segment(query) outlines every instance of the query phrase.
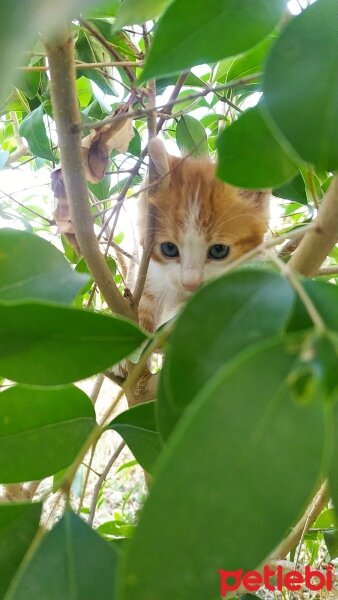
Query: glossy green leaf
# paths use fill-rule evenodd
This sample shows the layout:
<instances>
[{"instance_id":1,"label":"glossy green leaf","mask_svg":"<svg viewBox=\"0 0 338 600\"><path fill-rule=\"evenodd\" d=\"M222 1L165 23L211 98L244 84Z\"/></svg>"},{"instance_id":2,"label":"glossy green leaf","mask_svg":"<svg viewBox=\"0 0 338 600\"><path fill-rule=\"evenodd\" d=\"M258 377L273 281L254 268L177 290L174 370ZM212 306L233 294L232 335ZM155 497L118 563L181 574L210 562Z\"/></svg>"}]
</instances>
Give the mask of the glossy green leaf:
<instances>
[{"instance_id":1,"label":"glossy green leaf","mask_svg":"<svg viewBox=\"0 0 338 600\"><path fill-rule=\"evenodd\" d=\"M44 110L42 104L27 115L21 124L19 129L20 133L26 140L31 151L34 155L51 161L56 160L51 150L51 145L46 133L46 130L43 118L44 114Z\"/></svg>"},{"instance_id":2,"label":"glossy green leaf","mask_svg":"<svg viewBox=\"0 0 338 600\"><path fill-rule=\"evenodd\" d=\"M114 27L115 30L119 30L126 25L142 24L157 17L168 7L172 0L124 0L120 6L116 16Z\"/></svg>"},{"instance_id":3,"label":"glossy green leaf","mask_svg":"<svg viewBox=\"0 0 338 600\"><path fill-rule=\"evenodd\" d=\"M208 144L206 131L201 123L194 117L187 115L181 117L178 122L176 132L176 140L179 148L184 155L188 153L196 157L208 157Z\"/></svg>"},{"instance_id":4,"label":"glossy green leaf","mask_svg":"<svg viewBox=\"0 0 338 600\"><path fill-rule=\"evenodd\" d=\"M305 185L304 180L300 173L293 178L293 179L282 186L274 189L272 194L279 198L285 199L302 204L307 205L308 203Z\"/></svg>"},{"instance_id":5,"label":"glossy green leaf","mask_svg":"<svg viewBox=\"0 0 338 600\"><path fill-rule=\"evenodd\" d=\"M45 389L20 386L15 386L5 391L0 393L0 483L11 483L41 479L63 469L72 463L95 425L95 412L91 401L82 391L73 386Z\"/></svg>"},{"instance_id":6,"label":"glossy green leaf","mask_svg":"<svg viewBox=\"0 0 338 600\"><path fill-rule=\"evenodd\" d=\"M324 438L324 413L319 390L315 386L305 405L294 402L288 383L297 355L294 341L290 347L274 340L261 349L255 348L239 356L203 388L174 433L157 466L155 479L134 537L130 542L121 582L121 600L158 598L169 600L176 598L178 589L181 598L200 600L219 597L218 570L252 569L264 563L288 529L299 518L318 483L323 460Z\"/></svg>"},{"instance_id":7,"label":"glossy green leaf","mask_svg":"<svg viewBox=\"0 0 338 600\"><path fill-rule=\"evenodd\" d=\"M30 504L0 504L0 597L4 598L7 589L30 545L38 528L41 514L42 504L38 503Z\"/></svg>"},{"instance_id":8,"label":"glossy green leaf","mask_svg":"<svg viewBox=\"0 0 338 600\"><path fill-rule=\"evenodd\" d=\"M206 2L202 0L175 0L169 7L159 22L144 70L141 77L142 82L152 77L172 74L199 64L217 61L228 56L233 56L251 48L266 36L278 23L285 9L286 0L242 0L239 4L238 0L210 0Z\"/></svg>"},{"instance_id":9,"label":"glossy green leaf","mask_svg":"<svg viewBox=\"0 0 338 600\"><path fill-rule=\"evenodd\" d=\"M338 37L337 33L338 7L336 0L318 0L289 23L282 32L270 54L266 66L263 84L266 108L281 131L303 160L313 163L317 168L329 171L338 169L338 73L337 69L338 53Z\"/></svg>"},{"instance_id":10,"label":"glossy green leaf","mask_svg":"<svg viewBox=\"0 0 338 600\"><path fill-rule=\"evenodd\" d=\"M151 473L154 465L162 450L162 443L156 426L154 406L154 402L148 402L133 407L117 416L108 426L108 428L117 431L124 440L139 463L147 472Z\"/></svg>"},{"instance_id":11,"label":"glossy green leaf","mask_svg":"<svg viewBox=\"0 0 338 600\"><path fill-rule=\"evenodd\" d=\"M88 377L115 364L139 347L146 337L135 325L126 320L86 311L39 303L5 304L0 303L0 374L14 381L35 385L56 385L68 383Z\"/></svg>"},{"instance_id":12,"label":"glossy green leaf","mask_svg":"<svg viewBox=\"0 0 338 600\"><path fill-rule=\"evenodd\" d=\"M159 412L162 435L167 436L183 408L189 404L212 376L238 353L245 350L248 346L275 335L285 327L293 305L294 293L286 279L275 273L262 270L251 269L237 272L214 281L197 292L188 303L178 320L170 340L170 346L162 373L159 400ZM174 410L174 414L167 407L168 402Z\"/></svg>"},{"instance_id":13,"label":"glossy green leaf","mask_svg":"<svg viewBox=\"0 0 338 600\"><path fill-rule=\"evenodd\" d=\"M46 534L28 566L20 578L12 586L7 600L36 600L46 598L50 600L114 600L116 596L114 591L115 573L120 554L116 546L107 543L87 525L84 521L68 509L62 518L51 531Z\"/></svg>"},{"instance_id":14,"label":"glossy green leaf","mask_svg":"<svg viewBox=\"0 0 338 600\"><path fill-rule=\"evenodd\" d=\"M171 342L161 374L156 411L161 436L165 439L169 437L180 418L184 409L194 398L211 377L227 362L250 345L275 335L285 327L293 306L294 292L285 279L274 273L255 270L243 270L209 284L194 296L184 310L171 337ZM190 339L195 339L192 346Z\"/></svg>"},{"instance_id":15,"label":"glossy green leaf","mask_svg":"<svg viewBox=\"0 0 338 600\"><path fill-rule=\"evenodd\" d=\"M239 119L226 128L219 137L217 145L218 153L218 166L217 175L223 180L233 185L256 189L274 187L279 185L293 178L299 169L294 161L286 152L275 137L264 119L260 106L256 106L242 114Z\"/></svg>"},{"instance_id":16,"label":"glossy green leaf","mask_svg":"<svg viewBox=\"0 0 338 600\"><path fill-rule=\"evenodd\" d=\"M54 246L36 235L30 233L5 228L0 230L0 300L13 301L28 299L34 299L49 300L64 303L70 303L90 278L86 275L74 272L65 258Z\"/></svg>"}]
</instances>

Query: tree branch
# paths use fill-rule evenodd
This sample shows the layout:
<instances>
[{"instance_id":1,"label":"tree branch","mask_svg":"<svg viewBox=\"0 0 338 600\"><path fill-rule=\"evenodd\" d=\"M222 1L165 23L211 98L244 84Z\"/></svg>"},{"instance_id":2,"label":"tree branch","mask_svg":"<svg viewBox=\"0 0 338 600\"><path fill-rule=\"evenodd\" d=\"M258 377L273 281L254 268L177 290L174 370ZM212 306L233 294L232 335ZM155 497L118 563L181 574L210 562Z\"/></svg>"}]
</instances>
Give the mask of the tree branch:
<instances>
[{"instance_id":1,"label":"tree branch","mask_svg":"<svg viewBox=\"0 0 338 600\"><path fill-rule=\"evenodd\" d=\"M88 193L83 163L79 126L81 120L75 86L74 47L71 31L67 31L56 40L46 42L46 46L51 76L51 88L54 116L58 135L61 157L63 179L70 208L71 216L77 239L85 260L109 307L114 312L131 318L135 318L133 311L129 305L120 294L107 265L99 249L94 230L93 219L88 198Z\"/></svg>"},{"instance_id":2,"label":"tree branch","mask_svg":"<svg viewBox=\"0 0 338 600\"><path fill-rule=\"evenodd\" d=\"M280 559L284 559L289 553L299 542L304 534L318 517L325 506L327 502L327 482L324 482L305 513L303 516L291 532L280 545L274 554L274 558Z\"/></svg>"},{"instance_id":3,"label":"tree branch","mask_svg":"<svg viewBox=\"0 0 338 600\"><path fill-rule=\"evenodd\" d=\"M169 108L177 104L204 97L210 93L216 93L223 90L232 89L250 82L258 77L256 76L252 76L244 77L240 79L231 81L225 84L213 87L209 86L199 92L193 93L183 98L178 98L178 91L175 96L170 98L168 102L164 105L156 108L157 112L168 112ZM80 126L83 128L89 129L101 127L107 124L110 124L120 118L118 114L112 116L108 116L101 121L95 123L89 122L84 123ZM146 116L149 111L142 109L142 110L129 111L128 118L138 118L141 116ZM188 73L184 73L179 77L186 79Z\"/></svg>"},{"instance_id":4,"label":"tree branch","mask_svg":"<svg viewBox=\"0 0 338 600\"><path fill-rule=\"evenodd\" d=\"M112 44L108 42L100 32L95 29L92 25L85 20L79 19L80 23L98 40L107 51L110 54L119 62L123 63L124 62L117 51ZM132 69L128 66L123 66L121 65L128 77L131 83L135 83L136 79L136 76Z\"/></svg>"},{"instance_id":5,"label":"tree branch","mask_svg":"<svg viewBox=\"0 0 338 600\"><path fill-rule=\"evenodd\" d=\"M88 63L84 62L76 61L75 65L75 69L93 69L103 67L142 67L145 63L142 61L122 61L113 61L111 62L107 61ZM25 72L46 72L50 70L50 66L44 65L46 66L22 66L16 67L17 70Z\"/></svg>"},{"instance_id":6,"label":"tree branch","mask_svg":"<svg viewBox=\"0 0 338 600\"><path fill-rule=\"evenodd\" d=\"M331 250L338 240L338 175L335 175L330 187L324 197L319 209L317 218L315 219L316 229L307 233L304 237L288 263L292 269L306 276L314 276Z\"/></svg>"},{"instance_id":7,"label":"tree branch","mask_svg":"<svg viewBox=\"0 0 338 600\"><path fill-rule=\"evenodd\" d=\"M142 295L146 279L150 259L153 245L153 210L148 202L146 228L145 233L143 250L138 273L133 295L133 299L137 307ZM149 85L149 93L148 108L150 111L147 119L148 131L148 140L155 139L157 132L155 103L156 93L156 82L152 80ZM157 176L151 160L149 162L148 178L149 184L153 183Z\"/></svg>"},{"instance_id":8,"label":"tree branch","mask_svg":"<svg viewBox=\"0 0 338 600\"><path fill-rule=\"evenodd\" d=\"M100 476L96 482L92 497L91 502L90 512L88 518L88 524L92 526L95 515L97 501L101 487L108 475L110 470L125 446L125 442L121 442L109 460L105 468Z\"/></svg>"}]
</instances>

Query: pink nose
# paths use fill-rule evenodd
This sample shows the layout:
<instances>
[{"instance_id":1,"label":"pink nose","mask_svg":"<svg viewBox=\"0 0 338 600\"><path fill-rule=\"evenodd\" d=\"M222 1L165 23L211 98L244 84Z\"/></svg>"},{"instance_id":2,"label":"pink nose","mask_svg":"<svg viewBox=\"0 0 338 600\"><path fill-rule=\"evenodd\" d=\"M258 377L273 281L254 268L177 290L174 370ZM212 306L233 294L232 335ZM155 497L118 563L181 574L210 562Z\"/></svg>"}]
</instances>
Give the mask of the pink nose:
<instances>
[{"instance_id":1,"label":"pink nose","mask_svg":"<svg viewBox=\"0 0 338 600\"><path fill-rule=\"evenodd\" d=\"M188 291L193 291L199 287L201 283L201 282L197 280L193 281L194 280L188 281L190 280L182 282L183 287Z\"/></svg>"}]
</instances>

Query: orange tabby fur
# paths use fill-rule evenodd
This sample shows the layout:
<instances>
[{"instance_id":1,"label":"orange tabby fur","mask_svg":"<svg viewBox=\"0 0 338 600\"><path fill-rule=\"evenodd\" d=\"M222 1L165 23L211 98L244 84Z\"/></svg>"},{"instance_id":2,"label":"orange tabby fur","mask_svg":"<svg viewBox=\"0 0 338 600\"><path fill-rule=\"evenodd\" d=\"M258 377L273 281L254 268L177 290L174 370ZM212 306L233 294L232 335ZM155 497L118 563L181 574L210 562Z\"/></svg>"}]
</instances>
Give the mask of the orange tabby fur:
<instances>
[{"instance_id":1,"label":"orange tabby fur","mask_svg":"<svg viewBox=\"0 0 338 600\"><path fill-rule=\"evenodd\" d=\"M262 242L268 223L268 205L269 192L242 190L228 185L216 178L214 165L206 160L173 157L166 154L163 144L158 140L154 140L150 147L150 156L159 180L158 184L145 193L141 201L139 228L141 246L145 234L146 214L150 203L153 216L153 248L145 286L139 309L140 324L147 330L152 331L175 314L184 300L204 281L221 274L228 264ZM229 255L220 261L208 257L208 249L215 244L223 244L230 247ZM178 247L179 256L171 258L165 257L159 245L164 242L170 242Z\"/></svg>"}]
</instances>

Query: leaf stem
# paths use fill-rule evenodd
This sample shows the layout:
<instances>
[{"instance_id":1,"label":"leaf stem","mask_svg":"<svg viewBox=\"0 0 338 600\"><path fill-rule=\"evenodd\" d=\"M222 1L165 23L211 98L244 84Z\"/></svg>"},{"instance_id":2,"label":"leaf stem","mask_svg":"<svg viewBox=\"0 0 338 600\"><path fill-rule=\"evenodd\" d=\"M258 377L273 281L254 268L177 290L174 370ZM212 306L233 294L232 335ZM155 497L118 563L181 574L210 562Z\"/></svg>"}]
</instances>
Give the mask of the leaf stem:
<instances>
[{"instance_id":1,"label":"leaf stem","mask_svg":"<svg viewBox=\"0 0 338 600\"><path fill-rule=\"evenodd\" d=\"M268 250L267 252L271 259L279 269L281 273L285 275L303 303L319 335L323 335L327 332L327 328L321 316L312 300L300 282L295 273L289 265L289 263L284 263L272 250Z\"/></svg>"}]
</instances>

